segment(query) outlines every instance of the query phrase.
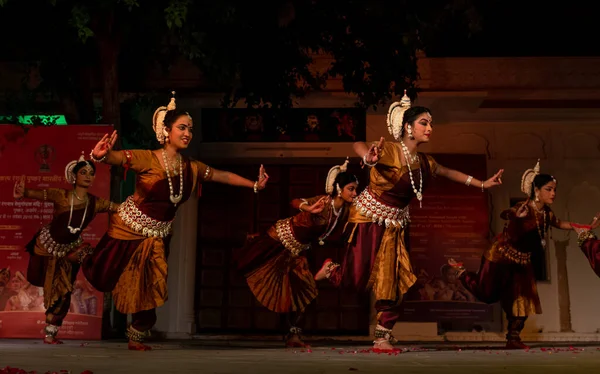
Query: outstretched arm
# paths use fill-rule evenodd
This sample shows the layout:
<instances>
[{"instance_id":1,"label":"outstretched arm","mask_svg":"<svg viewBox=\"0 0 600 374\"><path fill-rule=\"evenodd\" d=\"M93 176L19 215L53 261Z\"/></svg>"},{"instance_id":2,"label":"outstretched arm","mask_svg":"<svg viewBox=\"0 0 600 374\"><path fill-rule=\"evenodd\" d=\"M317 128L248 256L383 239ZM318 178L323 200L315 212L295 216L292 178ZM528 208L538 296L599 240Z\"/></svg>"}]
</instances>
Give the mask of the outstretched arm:
<instances>
[{"instance_id":1,"label":"outstretched arm","mask_svg":"<svg viewBox=\"0 0 600 374\"><path fill-rule=\"evenodd\" d=\"M368 166L374 166L380 160L381 156L381 152L385 144L385 138L381 137L378 144L373 144L370 146L363 142L356 142L352 145L355 152L358 156L362 158L363 163Z\"/></svg>"},{"instance_id":2,"label":"outstretched arm","mask_svg":"<svg viewBox=\"0 0 600 374\"><path fill-rule=\"evenodd\" d=\"M99 197L96 201L96 205L95 210L96 213L103 213L107 212L109 213L118 211L120 204L111 202L111 201L100 198Z\"/></svg>"},{"instance_id":3,"label":"outstretched arm","mask_svg":"<svg viewBox=\"0 0 600 374\"><path fill-rule=\"evenodd\" d=\"M458 183L465 184L468 186L473 186L477 188L486 189L502 184L502 175L504 170L500 169L497 173L486 181L482 181L475 178L467 175L457 170L451 169L438 164L436 170L436 174Z\"/></svg>"},{"instance_id":4,"label":"outstretched arm","mask_svg":"<svg viewBox=\"0 0 600 374\"><path fill-rule=\"evenodd\" d=\"M13 195L16 200L20 200L24 198L27 198L44 201L49 201L56 202L60 195L61 190L53 188L49 189L40 190L30 189L25 188L25 176L23 175L15 184L13 192Z\"/></svg>"},{"instance_id":5,"label":"outstretched arm","mask_svg":"<svg viewBox=\"0 0 600 374\"><path fill-rule=\"evenodd\" d=\"M92 150L90 154L91 159L96 162L102 162L110 165L119 166L123 164L123 159L124 157L122 152L116 152L112 150L113 147L117 139L117 132L113 131L112 135L105 134Z\"/></svg>"},{"instance_id":6,"label":"outstretched arm","mask_svg":"<svg viewBox=\"0 0 600 374\"><path fill-rule=\"evenodd\" d=\"M320 197L315 197L308 199L296 199L292 200L291 205L294 208L299 210L303 212L308 212L312 214L317 214L322 212L326 205L330 203L332 197L326 196L322 196Z\"/></svg>"},{"instance_id":7,"label":"outstretched arm","mask_svg":"<svg viewBox=\"0 0 600 374\"><path fill-rule=\"evenodd\" d=\"M255 182L230 172L214 169L212 171L212 177L210 181L234 186L238 186L242 187L253 188L257 192L265 188L269 177L266 173L262 164L259 173L259 178Z\"/></svg>"}]
</instances>

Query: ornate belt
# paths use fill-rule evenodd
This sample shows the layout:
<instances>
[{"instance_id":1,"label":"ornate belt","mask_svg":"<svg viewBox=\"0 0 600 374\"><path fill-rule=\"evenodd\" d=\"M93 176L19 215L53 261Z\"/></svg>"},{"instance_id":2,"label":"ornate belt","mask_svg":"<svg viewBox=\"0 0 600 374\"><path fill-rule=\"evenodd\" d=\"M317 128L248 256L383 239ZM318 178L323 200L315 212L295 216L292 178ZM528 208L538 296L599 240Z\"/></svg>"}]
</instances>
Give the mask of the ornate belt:
<instances>
[{"instance_id":1,"label":"ornate belt","mask_svg":"<svg viewBox=\"0 0 600 374\"><path fill-rule=\"evenodd\" d=\"M279 239L286 249L287 249L295 256L299 255L302 251L310 249L310 244L302 244L294 237L291 222L292 218L287 218L277 221L275 225L276 232Z\"/></svg>"},{"instance_id":2,"label":"ornate belt","mask_svg":"<svg viewBox=\"0 0 600 374\"><path fill-rule=\"evenodd\" d=\"M40 241L42 245L47 252L53 256L58 257L63 257L74 249L82 244L83 240L80 236L74 241L70 243L66 244L61 244L56 242L52 237L50 233L49 226L44 226L41 230L39 235Z\"/></svg>"},{"instance_id":3,"label":"ornate belt","mask_svg":"<svg viewBox=\"0 0 600 374\"><path fill-rule=\"evenodd\" d=\"M149 217L140 211L133 200L132 196L129 196L123 204L121 204L118 210L118 214L126 225L135 232L147 237L159 237L163 238L167 236L171 233L172 221L160 221Z\"/></svg>"},{"instance_id":4,"label":"ornate belt","mask_svg":"<svg viewBox=\"0 0 600 374\"><path fill-rule=\"evenodd\" d=\"M408 205L404 208L399 208L387 205L379 201L370 193L368 189L365 189L355 200L353 204L356 206L361 215L371 219L373 223L377 223L381 226L384 222L386 227L394 226L395 227L405 227L410 221L409 207Z\"/></svg>"},{"instance_id":5,"label":"ornate belt","mask_svg":"<svg viewBox=\"0 0 600 374\"><path fill-rule=\"evenodd\" d=\"M518 264L524 265L531 262L531 253L520 252L515 249L509 245L500 245L496 248L500 254L506 258Z\"/></svg>"}]
</instances>

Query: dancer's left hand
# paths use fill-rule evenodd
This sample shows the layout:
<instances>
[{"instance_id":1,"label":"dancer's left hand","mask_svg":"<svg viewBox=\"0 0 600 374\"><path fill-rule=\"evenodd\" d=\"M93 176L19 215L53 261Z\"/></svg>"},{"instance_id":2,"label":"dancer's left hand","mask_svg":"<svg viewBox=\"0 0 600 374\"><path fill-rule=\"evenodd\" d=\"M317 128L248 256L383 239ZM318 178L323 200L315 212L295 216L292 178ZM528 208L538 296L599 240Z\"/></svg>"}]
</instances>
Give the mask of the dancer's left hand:
<instances>
[{"instance_id":1,"label":"dancer's left hand","mask_svg":"<svg viewBox=\"0 0 600 374\"><path fill-rule=\"evenodd\" d=\"M495 175L488 179L489 180L484 181L483 186L486 189L488 189L498 185L502 185L502 175L504 171L504 169L500 169Z\"/></svg>"},{"instance_id":2,"label":"dancer's left hand","mask_svg":"<svg viewBox=\"0 0 600 374\"><path fill-rule=\"evenodd\" d=\"M259 170L259 174L257 188L258 190L262 190L267 187L266 186L267 182L269 178L268 174L265 171L265 169L263 165L261 165Z\"/></svg>"},{"instance_id":3,"label":"dancer's left hand","mask_svg":"<svg viewBox=\"0 0 600 374\"><path fill-rule=\"evenodd\" d=\"M23 198L25 193L25 175L24 175L22 176L21 176L20 180L15 183L13 191L13 197L17 200L19 200Z\"/></svg>"}]
</instances>

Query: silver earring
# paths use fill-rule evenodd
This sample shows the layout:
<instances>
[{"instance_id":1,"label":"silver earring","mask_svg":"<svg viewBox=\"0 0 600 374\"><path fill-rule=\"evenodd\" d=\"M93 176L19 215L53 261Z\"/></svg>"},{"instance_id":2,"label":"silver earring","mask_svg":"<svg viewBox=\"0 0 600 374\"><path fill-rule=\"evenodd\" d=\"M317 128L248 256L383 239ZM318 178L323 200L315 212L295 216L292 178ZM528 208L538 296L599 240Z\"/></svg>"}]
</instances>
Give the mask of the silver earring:
<instances>
[{"instance_id":1,"label":"silver earring","mask_svg":"<svg viewBox=\"0 0 600 374\"><path fill-rule=\"evenodd\" d=\"M535 201L537 202L541 201L539 199L539 195L537 194L536 193Z\"/></svg>"},{"instance_id":2,"label":"silver earring","mask_svg":"<svg viewBox=\"0 0 600 374\"><path fill-rule=\"evenodd\" d=\"M342 192L342 189L338 186L340 185L336 185L337 195L340 196L341 196Z\"/></svg>"},{"instance_id":3,"label":"silver earring","mask_svg":"<svg viewBox=\"0 0 600 374\"><path fill-rule=\"evenodd\" d=\"M415 139L412 133L412 126L410 125L407 126L407 130L409 138L409 139L413 140Z\"/></svg>"}]
</instances>

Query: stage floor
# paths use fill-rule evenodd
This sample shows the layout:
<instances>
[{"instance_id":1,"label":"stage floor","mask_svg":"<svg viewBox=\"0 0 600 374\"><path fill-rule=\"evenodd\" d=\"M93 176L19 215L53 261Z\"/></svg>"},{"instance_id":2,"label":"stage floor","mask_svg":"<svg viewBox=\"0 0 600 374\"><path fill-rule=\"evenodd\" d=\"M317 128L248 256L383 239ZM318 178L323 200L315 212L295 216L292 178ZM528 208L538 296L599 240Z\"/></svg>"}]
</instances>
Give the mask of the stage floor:
<instances>
[{"instance_id":1,"label":"stage floor","mask_svg":"<svg viewBox=\"0 0 600 374\"><path fill-rule=\"evenodd\" d=\"M312 349L283 349L280 342L266 341L173 341L151 344L155 350L148 352L128 352L125 341L103 341L99 342L65 341L64 345L50 346L41 344L41 341L0 339L0 368L11 367L41 373L52 372L78 374L87 370L95 374L104 373L239 373L246 374L270 372L308 374L312 373L327 374L355 372L362 373L457 373L466 374L483 373L490 374L511 372L516 373L567 373L571 374L595 372L600 365L600 346L537 343L528 351L505 351L502 344L403 344L398 346L407 349L401 354L373 354L365 343L315 342Z\"/></svg>"}]
</instances>

